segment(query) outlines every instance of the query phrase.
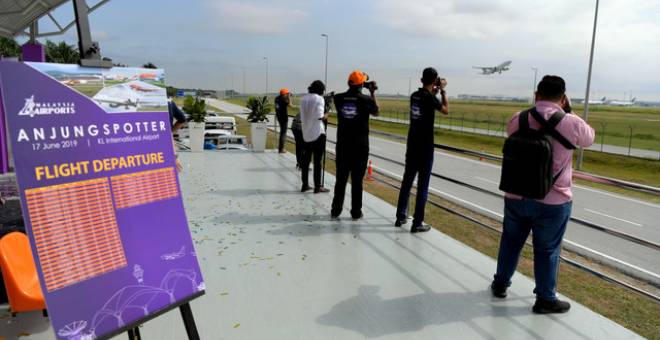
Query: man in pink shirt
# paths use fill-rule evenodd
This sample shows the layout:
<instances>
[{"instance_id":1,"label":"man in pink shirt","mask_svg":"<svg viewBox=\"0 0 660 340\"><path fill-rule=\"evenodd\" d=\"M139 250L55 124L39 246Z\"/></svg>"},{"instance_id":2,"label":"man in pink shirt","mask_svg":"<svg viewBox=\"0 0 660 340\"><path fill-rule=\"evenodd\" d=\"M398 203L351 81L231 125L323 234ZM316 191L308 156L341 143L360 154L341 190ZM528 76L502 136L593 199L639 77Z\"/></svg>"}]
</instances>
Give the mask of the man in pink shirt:
<instances>
[{"instance_id":1,"label":"man in pink shirt","mask_svg":"<svg viewBox=\"0 0 660 340\"><path fill-rule=\"evenodd\" d=\"M554 138L550 138L552 150L552 168L555 181L551 189L543 199L538 200L522 197L507 193L505 200L503 228L497 264L497 269L491 289L494 296L504 298L516 268L521 251L530 232L533 230L534 268L536 287L534 291L537 297L533 311L540 314L555 313L564 313L570 309L570 303L557 299L556 286L561 244L571 212L572 204L572 163L573 149L568 149ZM557 112L567 113L554 129L576 147L588 147L593 143L595 135L594 129L578 116L570 112L570 102L565 93L566 89L564 80L557 76L545 76L538 85L536 95L536 111L547 121ZM519 130L519 112L514 115L508 124L507 133L511 135ZM529 128L536 130L541 129L541 124L529 114Z\"/></svg>"}]
</instances>

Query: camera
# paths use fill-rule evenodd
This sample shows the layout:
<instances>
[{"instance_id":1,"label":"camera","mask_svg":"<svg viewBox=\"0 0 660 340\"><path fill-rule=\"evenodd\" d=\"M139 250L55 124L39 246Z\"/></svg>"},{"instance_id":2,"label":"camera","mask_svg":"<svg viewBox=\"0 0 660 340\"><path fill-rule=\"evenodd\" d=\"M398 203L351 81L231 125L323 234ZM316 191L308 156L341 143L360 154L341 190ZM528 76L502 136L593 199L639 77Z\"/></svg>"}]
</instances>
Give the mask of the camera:
<instances>
[{"instance_id":1,"label":"camera","mask_svg":"<svg viewBox=\"0 0 660 340\"><path fill-rule=\"evenodd\" d=\"M438 77L435 82L434 85L434 89L435 87L436 91L440 91L444 89L445 86L446 88L447 82L445 78Z\"/></svg>"},{"instance_id":2,"label":"camera","mask_svg":"<svg viewBox=\"0 0 660 340\"><path fill-rule=\"evenodd\" d=\"M377 85L375 81L365 81L363 84L364 88L365 88L372 92L377 90L378 89Z\"/></svg>"},{"instance_id":3,"label":"camera","mask_svg":"<svg viewBox=\"0 0 660 340\"><path fill-rule=\"evenodd\" d=\"M327 94L323 96L324 100L325 107L324 109L326 113L331 111L331 108L333 104L334 100L334 94L335 96L334 90L333 92L327 93Z\"/></svg>"}]
</instances>

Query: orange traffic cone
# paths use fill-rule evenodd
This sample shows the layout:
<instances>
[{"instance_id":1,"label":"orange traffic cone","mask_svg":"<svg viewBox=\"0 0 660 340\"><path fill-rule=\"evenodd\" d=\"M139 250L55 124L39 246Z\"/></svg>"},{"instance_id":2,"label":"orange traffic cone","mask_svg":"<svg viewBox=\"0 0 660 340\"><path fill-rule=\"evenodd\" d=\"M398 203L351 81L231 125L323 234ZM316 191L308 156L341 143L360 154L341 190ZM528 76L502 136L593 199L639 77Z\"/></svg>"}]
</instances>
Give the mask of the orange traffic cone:
<instances>
[{"instance_id":1,"label":"orange traffic cone","mask_svg":"<svg viewBox=\"0 0 660 340\"><path fill-rule=\"evenodd\" d=\"M373 171L372 160L369 160L368 165L367 171L367 175L366 180L369 181L373 181Z\"/></svg>"},{"instance_id":2,"label":"orange traffic cone","mask_svg":"<svg viewBox=\"0 0 660 340\"><path fill-rule=\"evenodd\" d=\"M485 152L483 148L482 147L481 152L482 156L481 154L479 158L480 161L484 161L484 157L483 156L484 152Z\"/></svg>"}]
</instances>

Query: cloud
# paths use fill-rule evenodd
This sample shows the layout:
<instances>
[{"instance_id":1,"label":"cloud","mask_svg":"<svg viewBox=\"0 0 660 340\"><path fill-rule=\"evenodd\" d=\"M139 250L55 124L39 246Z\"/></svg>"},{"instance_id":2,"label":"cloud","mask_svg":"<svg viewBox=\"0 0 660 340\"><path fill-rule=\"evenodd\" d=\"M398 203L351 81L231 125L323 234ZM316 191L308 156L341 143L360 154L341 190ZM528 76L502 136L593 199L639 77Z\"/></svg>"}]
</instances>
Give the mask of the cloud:
<instances>
[{"instance_id":1,"label":"cloud","mask_svg":"<svg viewBox=\"0 0 660 340\"><path fill-rule=\"evenodd\" d=\"M376 19L394 30L414 35L424 35L459 40L463 39L478 40L509 37L513 40L520 36L534 35L540 43L550 43L575 47L584 45L585 37L590 38L595 3L591 1L577 1L562 0L543 2L522 2L518 0L447 0L443 1L431 0L418 0L414 2L405 2L397 0L381 0L373 4ZM657 24L660 19L660 2L649 0L617 1L601 2L598 30L602 46L609 49L635 46L655 42L660 33L660 28Z\"/></svg>"},{"instance_id":2,"label":"cloud","mask_svg":"<svg viewBox=\"0 0 660 340\"><path fill-rule=\"evenodd\" d=\"M294 27L304 22L308 16L308 12L301 9L305 3L301 1L286 1L275 4L270 1L265 1L261 0L257 1L222 0L209 2L208 4L215 13L210 26L224 32L236 32L252 34L280 34L288 32Z\"/></svg>"},{"instance_id":3,"label":"cloud","mask_svg":"<svg viewBox=\"0 0 660 340\"><path fill-rule=\"evenodd\" d=\"M416 35L439 36L439 37L460 39L461 38L480 39L503 34L513 28L512 19L522 14L516 5L516 1L508 0L493 0L489 1L473 0L448 0L444 1L430 0L418 0L413 2L393 0L381 0L374 3L376 18L386 25L396 30Z\"/></svg>"}]
</instances>

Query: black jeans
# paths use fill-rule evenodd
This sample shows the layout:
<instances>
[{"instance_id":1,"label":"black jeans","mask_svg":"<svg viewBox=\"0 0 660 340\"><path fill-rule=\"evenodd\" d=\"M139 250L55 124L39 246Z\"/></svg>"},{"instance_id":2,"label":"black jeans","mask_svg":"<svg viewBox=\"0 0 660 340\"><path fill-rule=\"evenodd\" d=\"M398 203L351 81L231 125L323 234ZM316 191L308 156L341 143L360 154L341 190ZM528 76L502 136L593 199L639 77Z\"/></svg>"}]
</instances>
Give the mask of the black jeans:
<instances>
[{"instance_id":1,"label":"black jeans","mask_svg":"<svg viewBox=\"0 0 660 340\"><path fill-rule=\"evenodd\" d=\"M280 153L281 152L284 151L284 148L287 136L288 124L288 116L277 116L278 123L280 128L279 141L278 149Z\"/></svg>"},{"instance_id":2,"label":"black jeans","mask_svg":"<svg viewBox=\"0 0 660 340\"><path fill-rule=\"evenodd\" d=\"M322 133L316 141L306 143L306 149L303 155L303 161L301 165L301 174L302 184L304 187L308 186L308 175L310 162L313 156L314 164L314 171L313 175L314 179L314 188L317 189L321 187L322 160L325 151L326 141L326 135Z\"/></svg>"},{"instance_id":3,"label":"black jeans","mask_svg":"<svg viewBox=\"0 0 660 340\"><path fill-rule=\"evenodd\" d=\"M338 217L343 209L344 200L347 182L350 174L352 187L351 200L351 213L352 217L357 218L361 215L363 188L363 178L365 174L368 160L369 149L367 145L362 146L353 146L349 148L336 148L336 181L331 214Z\"/></svg>"},{"instance_id":4,"label":"black jeans","mask_svg":"<svg viewBox=\"0 0 660 340\"><path fill-rule=\"evenodd\" d=\"M292 129L295 141L297 166L301 166L302 164L305 151L306 148L302 133L302 130L296 129Z\"/></svg>"}]
</instances>

